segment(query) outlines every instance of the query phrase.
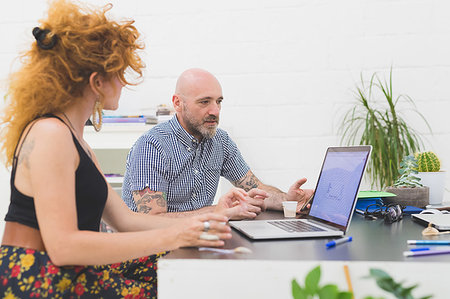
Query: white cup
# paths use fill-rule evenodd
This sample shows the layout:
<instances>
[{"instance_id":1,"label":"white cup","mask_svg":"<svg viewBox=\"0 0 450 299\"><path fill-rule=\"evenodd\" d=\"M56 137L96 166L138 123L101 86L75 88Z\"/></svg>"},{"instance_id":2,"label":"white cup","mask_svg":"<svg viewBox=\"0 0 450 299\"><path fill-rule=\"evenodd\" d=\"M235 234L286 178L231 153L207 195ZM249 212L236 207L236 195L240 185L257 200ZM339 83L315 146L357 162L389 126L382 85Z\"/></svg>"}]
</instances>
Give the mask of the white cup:
<instances>
[{"instance_id":1,"label":"white cup","mask_svg":"<svg viewBox=\"0 0 450 299\"><path fill-rule=\"evenodd\" d=\"M284 201L282 202L284 213L284 217L291 218L296 217L296 215L297 201Z\"/></svg>"}]
</instances>

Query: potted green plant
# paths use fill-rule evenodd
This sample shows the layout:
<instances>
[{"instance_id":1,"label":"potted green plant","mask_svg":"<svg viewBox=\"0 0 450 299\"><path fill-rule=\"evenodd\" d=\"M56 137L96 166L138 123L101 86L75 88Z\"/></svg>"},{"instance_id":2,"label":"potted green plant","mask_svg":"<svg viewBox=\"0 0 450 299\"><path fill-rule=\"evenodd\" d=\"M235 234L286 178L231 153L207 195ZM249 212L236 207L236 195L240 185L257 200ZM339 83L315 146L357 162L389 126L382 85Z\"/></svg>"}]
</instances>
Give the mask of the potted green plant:
<instances>
[{"instance_id":1,"label":"potted green plant","mask_svg":"<svg viewBox=\"0 0 450 299\"><path fill-rule=\"evenodd\" d=\"M417 169L418 173L417 177L421 178L421 183L426 186L428 186L430 190L429 203L431 205L441 205L444 196L445 182L446 172L441 170L441 164L439 159L435 153L429 151L427 152L416 153L415 156L418 165Z\"/></svg>"},{"instance_id":2,"label":"potted green plant","mask_svg":"<svg viewBox=\"0 0 450 299\"><path fill-rule=\"evenodd\" d=\"M423 186L420 182L421 178L417 177L418 172L417 169L418 165L416 159L413 155L409 155L404 157L404 158L400 164L399 172L400 176L392 186L386 188L386 191L396 194L396 197L388 197L383 199L385 204L399 204L403 206L413 206L422 208L429 204L429 187Z\"/></svg>"},{"instance_id":3,"label":"potted green plant","mask_svg":"<svg viewBox=\"0 0 450 299\"><path fill-rule=\"evenodd\" d=\"M372 187L384 188L393 184L397 176L400 162L404 156L420 151L423 144L419 135L401 116L400 111L409 111L418 115L425 122L431 133L431 128L423 116L417 109L412 99L406 95L401 95L394 97L393 90L392 69L391 67L389 81L381 79L376 72L372 76L367 86L364 81L361 73L361 85L356 87L356 105L346 113L338 130L342 135L341 143L367 145L372 145L372 152L367 171L371 179Z\"/></svg>"}]
</instances>

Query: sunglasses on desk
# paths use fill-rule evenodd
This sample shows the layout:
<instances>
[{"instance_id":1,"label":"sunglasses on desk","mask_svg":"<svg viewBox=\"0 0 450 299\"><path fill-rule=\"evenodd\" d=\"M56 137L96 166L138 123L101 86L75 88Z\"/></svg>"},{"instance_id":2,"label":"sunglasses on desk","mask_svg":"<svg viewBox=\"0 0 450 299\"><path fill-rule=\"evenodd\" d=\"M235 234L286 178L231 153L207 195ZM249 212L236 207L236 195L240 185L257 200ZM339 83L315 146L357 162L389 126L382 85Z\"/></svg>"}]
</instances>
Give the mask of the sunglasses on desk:
<instances>
[{"instance_id":1,"label":"sunglasses on desk","mask_svg":"<svg viewBox=\"0 0 450 299\"><path fill-rule=\"evenodd\" d=\"M363 216L367 219L373 219L384 218L385 223L391 224L392 223L401 220L403 217L403 209L405 208L398 204L380 205L382 204L372 204L367 206Z\"/></svg>"}]
</instances>

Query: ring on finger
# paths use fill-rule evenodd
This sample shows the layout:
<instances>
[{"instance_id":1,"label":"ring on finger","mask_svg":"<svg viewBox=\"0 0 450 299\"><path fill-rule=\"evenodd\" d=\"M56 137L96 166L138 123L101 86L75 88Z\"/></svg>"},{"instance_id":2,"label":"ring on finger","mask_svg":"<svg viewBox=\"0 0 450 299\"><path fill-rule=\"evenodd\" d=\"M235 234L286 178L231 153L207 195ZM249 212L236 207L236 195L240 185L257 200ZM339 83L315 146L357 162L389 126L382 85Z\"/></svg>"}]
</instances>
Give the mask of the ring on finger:
<instances>
[{"instance_id":1,"label":"ring on finger","mask_svg":"<svg viewBox=\"0 0 450 299\"><path fill-rule=\"evenodd\" d=\"M210 228L210 222L208 221L204 221L203 224L203 230L204 232L208 232Z\"/></svg>"}]
</instances>

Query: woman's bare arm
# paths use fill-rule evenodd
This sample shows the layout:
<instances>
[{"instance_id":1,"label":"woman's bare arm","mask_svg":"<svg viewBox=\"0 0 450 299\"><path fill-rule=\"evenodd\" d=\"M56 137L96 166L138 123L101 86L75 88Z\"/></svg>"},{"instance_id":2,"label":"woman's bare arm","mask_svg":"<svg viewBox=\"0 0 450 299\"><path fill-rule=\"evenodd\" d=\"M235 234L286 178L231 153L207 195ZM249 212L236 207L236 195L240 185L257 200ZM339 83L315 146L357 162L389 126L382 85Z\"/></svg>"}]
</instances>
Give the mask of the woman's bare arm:
<instances>
[{"instance_id":1,"label":"woman's bare arm","mask_svg":"<svg viewBox=\"0 0 450 299\"><path fill-rule=\"evenodd\" d=\"M148 222L148 228L165 227L157 229L113 234L78 230L75 197L75 171L80 161L70 132L64 124L54 119L46 119L37 122L26 139L34 146L28 151L27 158L28 168L24 169L24 178L28 177L31 190L31 194L26 194L34 197L36 212L42 238L49 256L56 265L80 265L109 264L177 248L181 246L223 246L223 241L208 241L199 239L203 226L202 222L211 219L213 223L213 229L218 230L217 235L222 239L230 238L229 228L218 222L227 220L224 216L210 214L169 223L170 219L159 217ZM145 222L140 220L130 220L141 216L130 212L120 200L112 200L110 195L106 209L114 212L109 212L116 220L123 211L124 228L133 229Z\"/></svg>"}]
</instances>

